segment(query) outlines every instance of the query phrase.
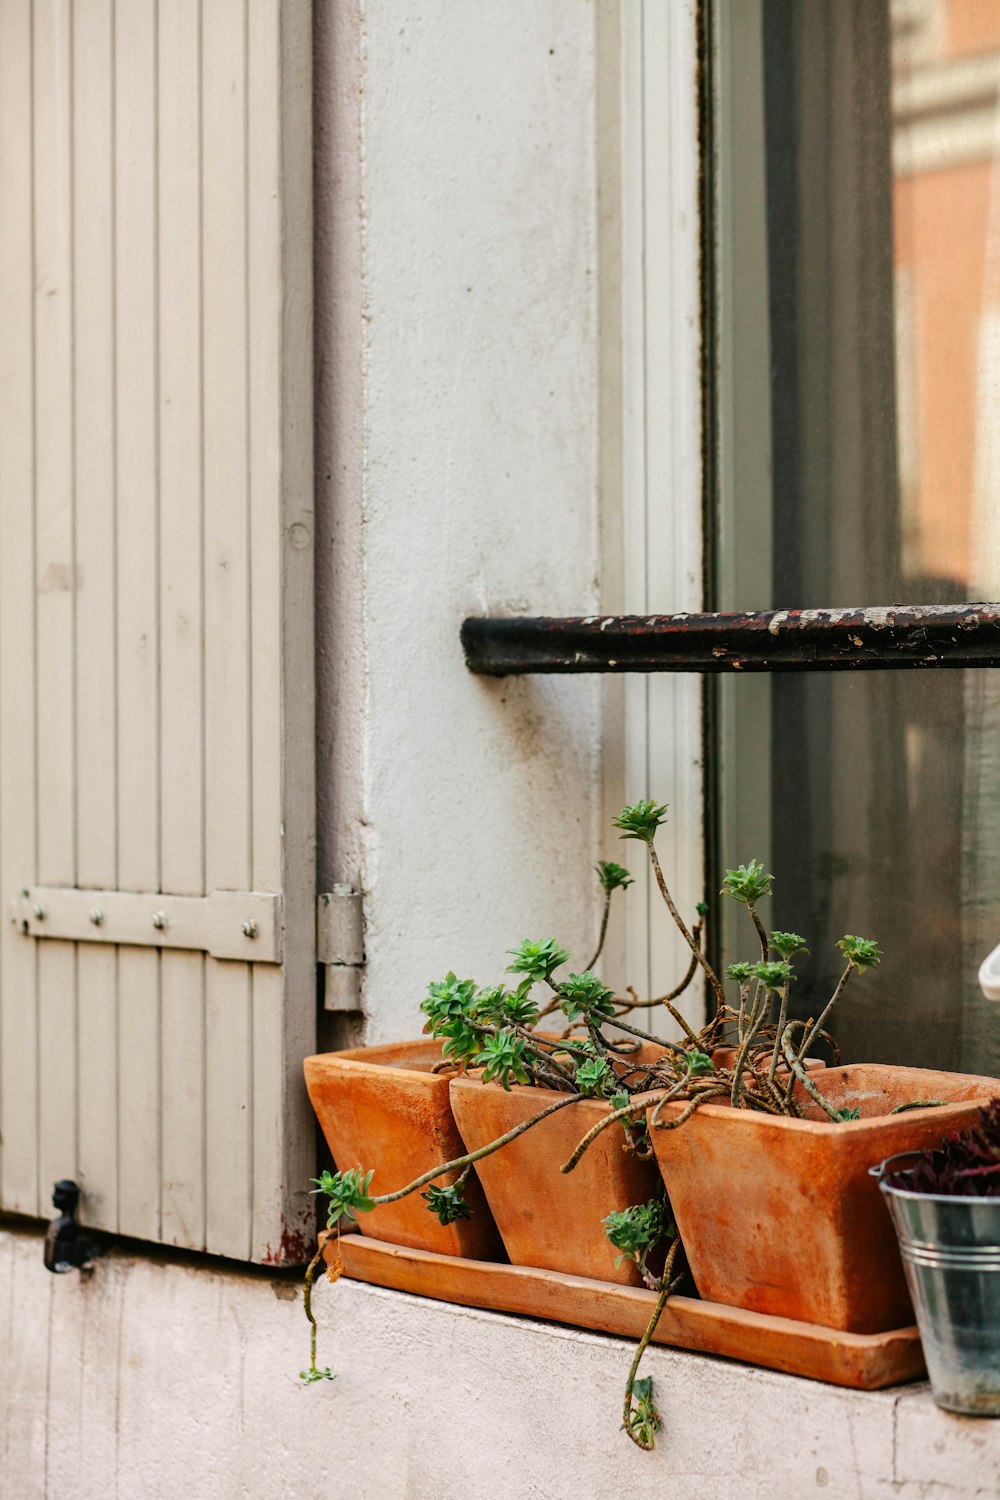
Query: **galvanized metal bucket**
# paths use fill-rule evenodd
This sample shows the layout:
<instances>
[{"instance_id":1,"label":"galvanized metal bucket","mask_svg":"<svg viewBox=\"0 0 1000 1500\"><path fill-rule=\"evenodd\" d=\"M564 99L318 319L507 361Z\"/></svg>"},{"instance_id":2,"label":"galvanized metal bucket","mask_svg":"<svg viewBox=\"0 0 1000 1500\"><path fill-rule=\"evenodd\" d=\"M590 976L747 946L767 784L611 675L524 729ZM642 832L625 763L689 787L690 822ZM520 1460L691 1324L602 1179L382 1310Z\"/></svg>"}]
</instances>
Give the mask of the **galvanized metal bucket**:
<instances>
[{"instance_id":1,"label":"galvanized metal bucket","mask_svg":"<svg viewBox=\"0 0 1000 1500\"><path fill-rule=\"evenodd\" d=\"M897 1154L872 1169L887 1203L896 1229L909 1289L913 1300L935 1402L944 1409L969 1415L1000 1416L1000 1198L965 1197L920 1193L891 1186L885 1179L913 1166L920 1153Z\"/></svg>"}]
</instances>

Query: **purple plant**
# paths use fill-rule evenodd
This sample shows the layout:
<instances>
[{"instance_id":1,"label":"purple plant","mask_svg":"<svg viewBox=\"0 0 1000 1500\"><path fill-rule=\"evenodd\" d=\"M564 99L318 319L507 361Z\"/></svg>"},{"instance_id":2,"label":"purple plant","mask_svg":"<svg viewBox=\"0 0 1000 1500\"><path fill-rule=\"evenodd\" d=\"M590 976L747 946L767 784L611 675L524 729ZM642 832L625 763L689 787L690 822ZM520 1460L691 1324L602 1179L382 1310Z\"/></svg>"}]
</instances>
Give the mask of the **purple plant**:
<instances>
[{"instance_id":1,"label":"purple plant","mask_svg":"<svg viewBox=\"0 0 1000 1500\"><path fill-rule=\"evenodd\" d=\"M914 1166L886 1177L890 1187L921 1193L955 1196L1000 1197L1000 1098L993 1098L979 1113L979 1124L964 1131L945 1134L938 1148L921 1152Z\"/></svg>"}]
</instances>

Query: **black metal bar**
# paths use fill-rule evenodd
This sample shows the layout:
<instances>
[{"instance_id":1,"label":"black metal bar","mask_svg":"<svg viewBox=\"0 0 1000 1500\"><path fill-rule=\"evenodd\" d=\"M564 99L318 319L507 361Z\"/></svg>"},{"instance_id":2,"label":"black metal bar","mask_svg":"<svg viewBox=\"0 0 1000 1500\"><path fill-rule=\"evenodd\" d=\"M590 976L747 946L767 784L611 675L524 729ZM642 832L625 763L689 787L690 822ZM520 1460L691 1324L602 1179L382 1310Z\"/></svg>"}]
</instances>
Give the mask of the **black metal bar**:
<instances>
[{"instance_id":1,"label":"black metal bar","mask_svg":"<svg viewBox=\"0 0 1000 1500\"><path fill-rule=\"evenodd\" d=\"M787 610L738 614L642 616L596 616L577 618L466 618L460 635L469 669L476 673L497 676L532 673L661 672L668 671L701 673L968 667L1000 667L1000 603L980 603L960 606L893 606L858 609Z\"/></svg>"}]
</instances>

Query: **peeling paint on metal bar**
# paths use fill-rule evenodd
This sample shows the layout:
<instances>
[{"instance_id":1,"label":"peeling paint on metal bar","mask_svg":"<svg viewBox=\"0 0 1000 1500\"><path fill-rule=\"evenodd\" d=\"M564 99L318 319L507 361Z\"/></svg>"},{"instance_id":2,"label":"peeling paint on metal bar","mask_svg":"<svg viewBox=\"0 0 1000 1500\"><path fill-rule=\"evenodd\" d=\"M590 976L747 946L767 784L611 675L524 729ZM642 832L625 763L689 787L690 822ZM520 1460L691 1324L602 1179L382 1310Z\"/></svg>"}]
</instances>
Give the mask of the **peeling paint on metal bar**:
<instances>
[{"instance_id":1,"label":"peeling paint on metal bar","mask_svg":"<svg viewBox=\"0 0 1000 1500\"><path fill-rule=\"evenodd\" d=\"M531 618L471 617L463 622L461 637L468 668L478 674L498 676L537 673L644 672L750 672L862 670L1000 666L1000 604L978 602L960 606L880 606L695 615L550 617Z\"/></svg>"}]
</instances>

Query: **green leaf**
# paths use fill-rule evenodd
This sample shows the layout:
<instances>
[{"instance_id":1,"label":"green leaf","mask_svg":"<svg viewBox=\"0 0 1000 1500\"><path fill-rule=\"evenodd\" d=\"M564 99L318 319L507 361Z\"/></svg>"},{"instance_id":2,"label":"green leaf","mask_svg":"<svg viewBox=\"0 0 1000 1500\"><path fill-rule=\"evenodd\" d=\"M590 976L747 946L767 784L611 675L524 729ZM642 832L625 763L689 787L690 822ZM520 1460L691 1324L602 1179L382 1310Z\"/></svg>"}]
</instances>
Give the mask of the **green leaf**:
<instances>
[{"instance_id":1,"label":"green leaf","mask_svg":"<svg viewBox=\"0 0 1000 1500\"><path fill-rule=\"evenodd\" d=\"M846 1107L836 1110L835 1114L838 1121L844 1122L861 1119L861 1109L858 1105L857 1107Z\"/></svg>"},{"instance_id":2,"label":"green leaf","mask_svg":"<svg viewBox=\"0 0 1000 1500\"><path fill-rule=\"evenodd\" d=\"M835 944L842 952L850 965L860 972L876 969L883 955L876 941L852 935L846 935Z\"/></svg>"},{"instance_id":3,"label":"green leaf","mask_svg":"<svg viewBox=\"0 0 1000 1500\"><path fill-rule=\"evenodd\" d=\"M318 1368L305 1370L299 1372L299 1378L305 1384L310 1384L324 1380L335 1380L337 1377L328 1366L323 1369Z\"/></svg>"},{"instance_id":4,"label":"green leaf","mask_svg":"<svg viewBox=\"0 0 1000 1500\"><path fill-rule=\"evenodd\" d=\"M525 940L515 949L507 950L514 960L507 968L507 972L523 974L530 983L548 980L554 970L569 959L570 955L568 951L561 948L554 938L547 938L536 942Z\"/></svg>"},{"instance_id":5,"label":"green leaf","mask_svg":"<svg viewBox=\"0 0 1000 1500\"><path fill-rule=\"evenodd\" d=\"M529 1084L532 1078L527 1065L527 1041L509 1028L504 1028L484 1039L479 1061L484 1064L483 1077L485 1082L498 1081L504 1090L509 1091L512 1083Z\"/></svg>"},{"instance_id":6,"label":"green leaf","mask_svg":"<svg viewBox=\"0 0 1000 1500\"><path fill-rule=\"evenodd\" d=\"M596 867L601 886L609 894L614 890L619 888L624 889L633 883L633 878L623 866L611 861L599 861Z\"/></svg>"},{"instance_id":7,"label":"green leaf","mask_svg":"<svg viewBox=\"0 0 1000 1500\"><path fill-rule=\"evenodd\" d=\"M444 980L431 982L420 1008L428 1018L427 1028L431 1035L443 1040L442 1055L457 1063L472 1062L476 1057L482 1044L474 1020L479 1002L477 988L473 979L458 980L453 972L449 972Z\"/></svg>"},{"instance_id":8,"label":"green leaf","mask_svg":"<svg viewBox=\"0 0 1000 1500\"><path fill-rule=\"evenodd\" d=\"M559 983L558 988L561 1008L570 1021L576 1021L584 1016L599 1021L612 1018L614 1014L614 991L608 988L598 976L586 970L583 974L570 974L567 979Z\"/></svg>"},{"instance_id":9,"label":"green leaf","mask_svg":"<svg viewBox=\"0 0 1000 1500\"><path fill-rule=\"evenodd\" d=\"M633 1386L632 1405L628 1420L631 1430L639 1439L643 1446L648 1449L653 1448L655 1435L661 1428L661 1418L653 1403L653 1377L636 1378ZM623 1421L622 1430L627 1425Z\"/></svg>"},{"instance_id":10,"label":"green leaf","mask_svg":"<svg viewBox=\"0 0 1000 1500\"><path fill-rule=\"evenodd\" d=\"M663 1201L651 1198L647 1203L632 1206L624 1210L614 1211L602 1220L606 1235L612 1245L622 1253L616 1264L623 1258L631 1258L638 1261L664 1238L672 1238L676 1231L666 1216Z\"/></svg>"},{"instance_id":11,"label":"green leaf","mask_svg":"<svg viewBox=\"0 0 1000 1500\"><path fill-rule=\"evenodd\" d=\"M365 1174L361 1166L344 1172L324 1170L320 1177L309 1179L317 1185L311 1192L325 1195L329 1198L327 1226L331 1230L340 1220L355 1221L357 1213L369 1211L376 1206L369 1193L370 1184L374 1175L374 1168Z\"/></svg>"},{"instance_id":12,"label":"green leaf","mask_svg":"<svg viewBox=\"0 0 1000 1500\"><path fill-rule=\"evenodd\" d=\"M711 1074L715 1071L714 1065L710 1056L695 1047L684 1053L687 1073L689 1077L701 1076Z\"/></svg>"},{"instance_id":13,"label":"green leaf","mask_svg":"<svg viewBox=\"0 0 1000 1500\"><path fill-rule=\"evenodd\" d=\"M477 989L474 981L470 979L459 981L454 973L450 971L444 980L429 983L427 995L421 1003L420 1008L428 1017L432 1034L437 1035L441 1027L457 1017L467 1017L471 1015L475 1004Z\"/></svg>"},{"instance_id":14,"label":"green leaf","mask_svg":"<svg viewBox=\"0 0 1000 1500\"><path fill-rule=\"evenodd\" d=\"M770 991L780 990L794 978L790 965L784 962L761 962L753 966L753 976L758 979L765 988Z\"/></svg>"},{"instance_id":15,"label":"green leaf","mask_svg":"<svg viewBox=\"0 0 1000 1500\"><path fill-rule=\"evenodd\" d=\"M475 1017L479 1023L501 1026L515 1024L529 1029L538 1019L539 1009L527 991L511 991L501 984L480 990L476 1000Z\"/></svg>"},{"instance_id":16,"label":"green leaf","mask_svg":"<svg viewBox=\"0 0 1000 1500\"><path fill-rule=\"evenodd\" d=\"M742 984L750 982L754 976L754 964L740 961L729 965L726 972L728 976Z\"/></svg>"},{"instance_id":17,"label":"green leaf","mask_svg":"<svg viewBox=\"0 0 1000 1500\"><path fill-rule=\"evenodd\" d=\"M737 901L749 906L755 905L765 896L770 894L774 876L765 872L762 864L752 858L748 865L741 864L734 870L726 870L721 894L728 895Z\"/></svg>"},{"instance_id":18,"label":"green leaf","mask_svg":"<svg viewBox=\"0 0 1000 1500\"><path fill-rule=\"evenodd\" d=\"M580 1064L575 1071L575 1080L582 1094L586 1096L601 1096L607 1093L609 1087L615 1080L615 1074L604 1057L592 1057Z\"/></svg>"},{"instance_id":19,"label":"green leaf","mask_svg":"<svg viewBox=\"0 0 1000 1500\"><path fill-rule=\"evenodd\" d=\"M621 839L636 839L652 844L656 831L665 820L668 804L658 805L648 800L641 800L635 804L626 806L613 821L614 826L621 830Z\"/></svg>"},{"instance_id":20,"label":"green leaf","mask_svg":"<svg viewBox=\"0 0 1000 1500\"><path fill-rule=\"evenodd\" d=\"M786 961L799 952L808 952L805 939L794 933L776 931L771 933L770 940L770 946Z\"/></svg>"},{"instance_id":21,"label":"green leaf","mask_svg":"<svg viewBox=\"0 0 1000 1500\"><path fill-rule=\"evenodd\" d=\"M472 1217L472 1210L465 1200L459 1184L446 1187L439 1187L432 1185L421 1196L425 1199L429 1211L436 1216L443 1226Z\"/></svg>"}]
</instances>

